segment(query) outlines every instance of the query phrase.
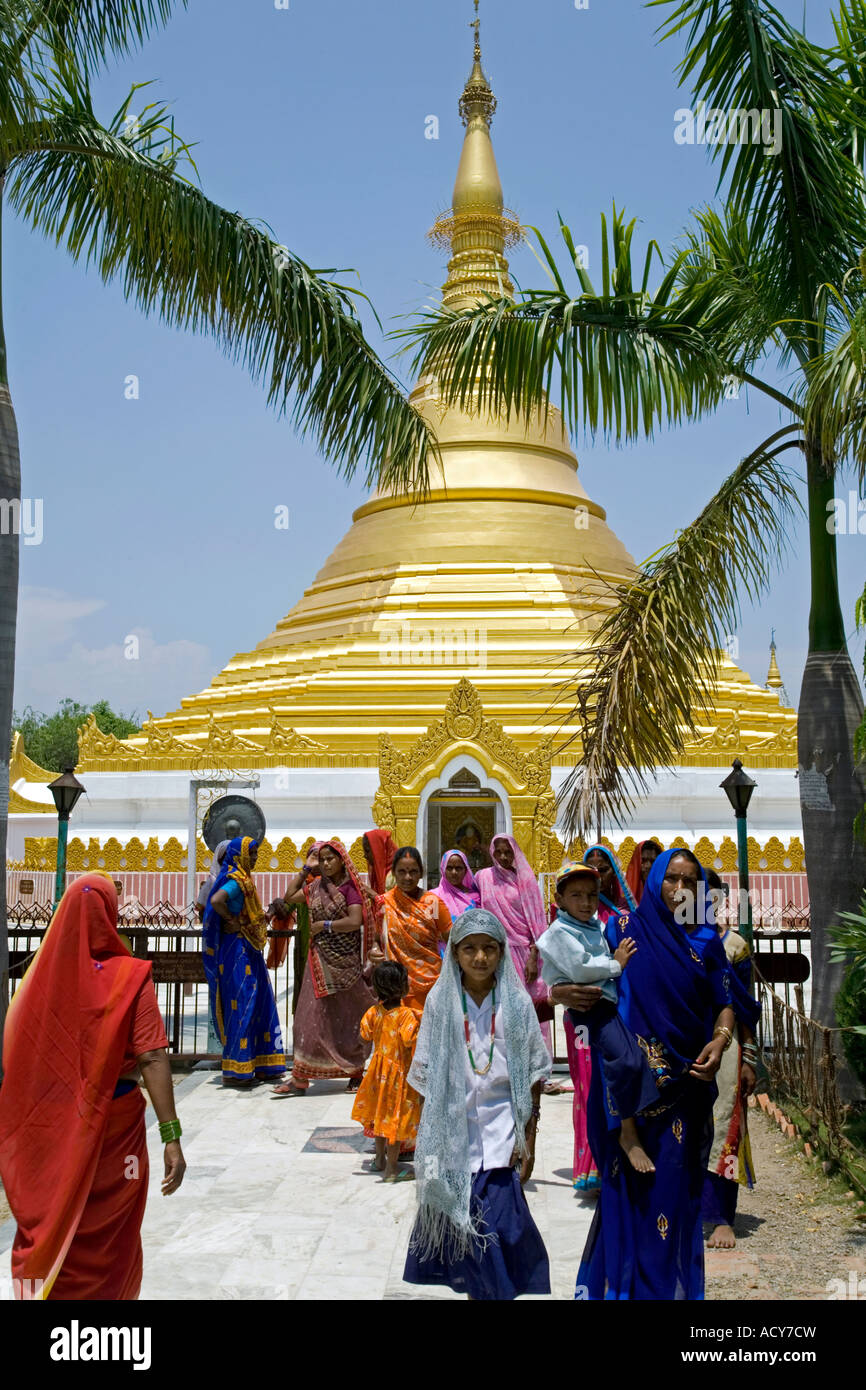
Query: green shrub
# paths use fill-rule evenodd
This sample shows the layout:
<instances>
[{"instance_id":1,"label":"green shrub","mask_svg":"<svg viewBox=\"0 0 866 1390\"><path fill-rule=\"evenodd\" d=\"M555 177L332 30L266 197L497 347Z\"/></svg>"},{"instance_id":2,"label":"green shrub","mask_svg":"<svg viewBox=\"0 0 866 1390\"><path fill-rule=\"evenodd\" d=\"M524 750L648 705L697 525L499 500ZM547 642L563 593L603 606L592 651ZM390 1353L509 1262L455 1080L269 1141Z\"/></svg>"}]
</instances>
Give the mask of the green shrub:
<instances>
[{"instance_id":1,"label":"green shrub","mask_svg":"<svg viewBox=\"0 0 866 1390\"><path fill-rule=\"evenodd\" d=\"M848 970L835 1000L835 1009L838 1025L843 1028L866 1025L866 986L861 972ZM861 1083L866 1088L866 1034L845 1032L841 1036L844 1050L849 1064Z\"/></svg>"}]
</instances>

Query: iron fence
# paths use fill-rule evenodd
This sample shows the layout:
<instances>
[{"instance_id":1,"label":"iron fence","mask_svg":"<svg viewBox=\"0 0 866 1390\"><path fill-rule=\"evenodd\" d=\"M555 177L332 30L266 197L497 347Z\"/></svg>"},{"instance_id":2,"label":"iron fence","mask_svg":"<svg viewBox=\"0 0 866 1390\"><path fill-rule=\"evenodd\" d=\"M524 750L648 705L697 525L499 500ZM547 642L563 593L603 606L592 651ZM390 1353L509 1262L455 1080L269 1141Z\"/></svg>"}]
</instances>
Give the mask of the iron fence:
<instances>
[{"instance_id":1,"label":"iron fence","mask_svg":"<svg viewBox=\"0 0 866 1390\"><path fill-rule=\"evenodd\" d=\"M172 1054L185 1061L208 1055L208 992L202 961L202 934L195 908L163 902L147 908L138 903L124 905L118 911L118 930L127 940L134 955L153 960L153 978ZM787 1009L794 1008L798 998L808 1014L810 959L810 932L806 930L780 931L772 928L755 930L756 965L766 990L776 985L782 992L781 1001ZM51 903L16 903L7 910L10 962L10 993L14 990L42 939L52 913ZM293 942L288 931L275 926L268 933L269 944L266 952L287 1054L292 1050L292 1005L295 983ZM568 1063L562 1011L557 1009L550 1025L554 1062L560 1070ZM757 1036L761 1047L770 1051L775 1047L777 1020L768 1004L763 1008Z\"/></svg>"},{"instance_id":2,"label":"iron fence","mask_svg":"<svg viewBox=\"0 0 866 1390\"><path fill-rule=\"evenodd\" d=\"M194 909L163 903L149 909L129 906L118 912L118 930L135 956L153 961L153 980L172 1055L187 1062L214 1055L208 1048L209 995L202 960L202 932ZM13 994L46 931L52 910L50 904L17 904L7 913L10 962L10 995ZM292 1003L294 987L294 968L291 932L275 926L268 934L266 953L281 1023L285 1051L292 1052Z\"/></svg>"},{"instance_id":3,"label":"iron fence","mask_svg":"<svg viewBox=\"0 0 866 1390\"><path fill-rule=\"evenodd\" d=\"M806 1016L802 986L794 985L795 1007L786 1002L756 970L759 1001L761 1005L761 1032L764 1038L764 1060L773 1094L789 1096L813 1127L817 1139L836 1155L851 1146L841 1130L846 1111L838 1090L838 1073L841 1065L834 1046L834 1035L838 1039L838 1032L827 1028Z\"/></svg>"}]
</instances>

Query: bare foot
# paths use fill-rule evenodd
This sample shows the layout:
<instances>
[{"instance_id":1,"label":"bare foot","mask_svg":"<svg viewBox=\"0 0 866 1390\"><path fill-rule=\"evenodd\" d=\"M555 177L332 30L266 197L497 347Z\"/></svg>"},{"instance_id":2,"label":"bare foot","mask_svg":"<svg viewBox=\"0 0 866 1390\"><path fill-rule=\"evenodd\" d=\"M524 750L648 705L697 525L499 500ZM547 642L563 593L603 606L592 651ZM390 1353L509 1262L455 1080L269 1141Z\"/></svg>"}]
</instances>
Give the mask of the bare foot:
<instances>
[{"instance_id":1,"label":"bare foot","mask_svg":"<svg viewBox=\"0 0 866 1390\"><path fill-rule=\"evenodd\" d=\"M622 1121L619 1143L633 1168L640 1173L651 1173L655 1171L655 1166L643 1148L639 1140L636 1126L633 1117Z\"/></svg>"},{"instance_id":2,"label":"bare foot","mask_svg":"<svg viewBox=\"0 0 866 1390\"><path fill-rule=\"evenodd\" d=\"M715 1227L707 1242L707 1248L732 1249L736 1246L736 1238L733 1230L730 1225L720 1224Z\"/></svg>"}]
</instances>

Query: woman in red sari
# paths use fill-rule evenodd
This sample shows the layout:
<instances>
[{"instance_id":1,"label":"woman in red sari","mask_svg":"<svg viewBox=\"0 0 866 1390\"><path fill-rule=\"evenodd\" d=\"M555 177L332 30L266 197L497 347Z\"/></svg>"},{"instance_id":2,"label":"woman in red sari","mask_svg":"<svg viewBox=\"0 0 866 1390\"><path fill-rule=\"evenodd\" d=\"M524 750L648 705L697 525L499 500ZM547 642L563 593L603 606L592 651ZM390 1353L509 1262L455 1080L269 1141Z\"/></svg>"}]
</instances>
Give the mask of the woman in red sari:
<instances>
[{"instance_id":1,"label":"woman in red sari","mask_svg":"<svg viewBox=\"0 0 866 1390\"><path fill-rule=\"evenodd\" d=\"M293 1023L293 1059L291 1080L273 1088L278 1096L304 1096L311 1081L348 1077L347 1091L358 1089L370 1047L360 1039L360 1020L375 1001L363 978L363 967L375 938L374 914L346 849L334 842L323 842L318 851L319 877L314 877L310 859L289 886L284 902L285 909L305 901L310 914L310 941L307 962Z\"/></svg>"},{"instance_id":2,"label":"woman in red sari","mask_svg":"<svg viewBox=\"0 0 866 1390\"><path fill-rule=\"evenodd\" d=\"M397 848L389 832L380 828L375 828L365 832L362 838L363 853L368 867L369 886L375 895L383 895L390 886L388 882Z\"/></svg>"},{"instance_id":3,"label":"woman in red sari","mask_svg":"<svg viewBox=\"0 0 866 1390\"><path fill-rule=\"evenodd\" d=\"M33 962L12 999L4 1030L5 1074L0 1097L0 1176L18 1226L12 1252L13 1287L18 1298L63 1300L135 1300L138 1296L142 1275L141 1225L146 1203L149 1171L144 1120L145 1102L138 1084L138 1066L153 1104L165 1144L164 1195L177 1191L185 1169L163 1026L151 977L151 962L133 958L116 933L117 893L109 876L91 872L76 880L64 895Z\"/></svg>"},{"instance_id":4,"label":"woman in red sari","mask_svg":"<svg viewBox=\"0 0 866 1390\"><path fill-rule=\"evenodd\" d=\"M409 990L402 1002L420 1016L427 996L439 977L442 963L438 944L447 940L452 924L451 915L445 903L435 892L422 890L419 885L424 871L421 855L413 845L396 850L392 868L396 885L382 897L381 939L385 958L404 964L409 978Z\"/></svg>"}]
</instances>

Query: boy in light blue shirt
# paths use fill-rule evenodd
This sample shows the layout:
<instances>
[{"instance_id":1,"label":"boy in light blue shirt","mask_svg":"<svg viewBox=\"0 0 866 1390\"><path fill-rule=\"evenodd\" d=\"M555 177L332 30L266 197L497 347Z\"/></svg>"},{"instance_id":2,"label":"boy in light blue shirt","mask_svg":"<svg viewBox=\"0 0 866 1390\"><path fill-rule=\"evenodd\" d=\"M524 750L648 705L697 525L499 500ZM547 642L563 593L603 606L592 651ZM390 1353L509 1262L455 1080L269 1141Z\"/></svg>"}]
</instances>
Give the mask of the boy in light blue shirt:
<instances>
[{"instance_id":1,"label":"boy in light blue shirt","mask_svg":"<svg viewBox=\"0 0 866 1390\"><path fill-rule=\"evenodd\" d=\"M589 865L569 863L562 868L556 879L557 917L537 943L542 963L542 976L549 989L560 984L588 984L601 986L601 998L588 1012L569 1011L575 1029L581 1029L598 1057L602 1058L609 1113L621 1119L620 1145L637 1172L651 1173L655 1167L640 1143L634 1116L658 1102L658 1091L645 1054L617 1012L618 991L616 981L638 948L632 938L625 936L612 954L597 914L599 895L599 873Z\"/></svg>"}]
</instances>

